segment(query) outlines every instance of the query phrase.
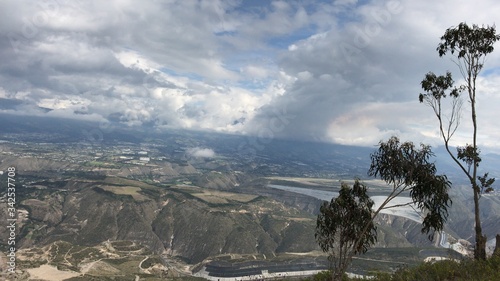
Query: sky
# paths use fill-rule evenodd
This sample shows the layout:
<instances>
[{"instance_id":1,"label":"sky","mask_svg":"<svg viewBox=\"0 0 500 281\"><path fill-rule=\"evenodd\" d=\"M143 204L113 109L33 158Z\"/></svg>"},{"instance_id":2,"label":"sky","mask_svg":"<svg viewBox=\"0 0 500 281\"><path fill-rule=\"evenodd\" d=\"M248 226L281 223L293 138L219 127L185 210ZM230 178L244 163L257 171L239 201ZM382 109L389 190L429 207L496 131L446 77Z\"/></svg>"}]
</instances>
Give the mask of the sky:
<instances>
[{"instance_id":1,"label":"sky","mask_svg":"<svg viewBox=\"0 0 500 281\"><path fill-rule=\"evenodd\" d=\"M371 146L394 135L417 143L422 142L436 146L440 144L437 121L430 108L418 102L421 82L428 71L443 74L449 69L459 83L462 79L451 56L439 57L436 48L446 29L461 23L494 25L500 14L500 2L491 0L468 1L350 0L326 1L298 0L294 1L170 0L133 1L123 0L46 0L42 1L0 0L0 112L23 115L62 117L133 126L149 127L153 130L187 129L247 135L263 142L276 137L354 145ZM500 103L500 49L488 56L483 73L478 79L479 145L484 150L500 151L500 129L497 122ZM460 128L451 144L471 143L470 110L465 109Z\"/></svg>"}]
</instances>

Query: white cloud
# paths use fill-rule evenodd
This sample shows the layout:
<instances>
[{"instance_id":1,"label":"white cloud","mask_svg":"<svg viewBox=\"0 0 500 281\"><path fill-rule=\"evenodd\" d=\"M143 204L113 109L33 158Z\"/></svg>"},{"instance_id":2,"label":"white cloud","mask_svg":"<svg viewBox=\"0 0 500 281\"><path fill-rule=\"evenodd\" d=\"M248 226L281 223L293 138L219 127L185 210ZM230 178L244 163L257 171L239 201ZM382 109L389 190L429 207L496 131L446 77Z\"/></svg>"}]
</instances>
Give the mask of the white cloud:
<instances>
[{"instance_id":1,"label":"white cloud","mask_svg":"<svg viewBox=\"0 0 500 281\"><path fill-rule=\"evenodd\" d=\"M198 158L214 158L216 155L214 151L212 149L206 148L194 147L196 148L191 148L187 150L187 152L190 156Z\"/></svg>"},{"instance_id":2,"label":"white cloud","mask_svg":"<svg viewBox=\"0 0 500 281\"><path fill-rule=\"evenodd\" d=\"M248 65L241 69L242 74L248 77L252 78L256 78L260 79L264 78L269 77L270 73L269 69L267 69L267 68L255 65Z\"/></svg>"},{"instance_id":3,"label":"white cloud","mask_svg":"<svg viewBox=\"0 0 500 281\"><path fill-rule=\"evenodd\" d=\"M379 142L387 139L394 135L404 140L411 140L417 143L423 142L429 144L436 145L440 143L436 139L437 128L433 118L429 118L431 123L430 132L412 130L411 127L416 126L423 127L428 116L427 108L420 106L414 102L394 103L386 103L374 102L360 105L330 121L327 132L327 140L332 141L336 143L366 146L370 146ZM416 117L421 119L417 121Z\"/></svg>"},{"instance_id":4,"label":"white cloud","mask_svg":"<svg viewBox=\"0 0 500 281\"><path fill-rule=\"evenodd\" d=\"M431 110L418 103L419 84L425 73L432 71L438 74L451 69L458 80L456 65L448 57L439 58L435 49L446 28L463 22L493 25L500 11L500 4L491 0L468 2L442 1L430 4L424 1L373 0L360 2L353 0L328 2L248 1L151 1L143 2L117 1L7 1L2 7L5 17L0 17L0 76L0 97L22 100L23 114L44 115L38 106L54 109L48 114L76 118L90 118L120 122L128 125L184 128L225 132L338 142L349 144L371 145L392 134L419 142L440 143ZM497 147L500 134L496 121L499 100L496 96L500 81L500 53L498 49L489 56L485 69L490 74L478 81L479 100L480 144L489 148ZM463 117L463 131L458 133L456 143L467 141L470 122Z\"/></svg>"}]
</instances>

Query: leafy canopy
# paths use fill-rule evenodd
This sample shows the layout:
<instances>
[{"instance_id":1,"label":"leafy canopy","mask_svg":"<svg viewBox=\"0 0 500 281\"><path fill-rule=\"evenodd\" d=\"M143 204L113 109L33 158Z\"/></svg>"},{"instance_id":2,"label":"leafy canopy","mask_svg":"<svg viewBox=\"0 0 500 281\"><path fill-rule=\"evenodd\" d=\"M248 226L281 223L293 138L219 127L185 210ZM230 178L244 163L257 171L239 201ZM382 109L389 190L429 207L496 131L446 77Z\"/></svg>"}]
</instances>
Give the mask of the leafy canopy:
<instances>
[{"instance_id":1,"label":"leafy canopy","mask_svg":"<svg viewBox=\"0 0 500 281\"><path fill-rule=\"evenodd\" d=\"M356 180L352 188L345 183L342 183L338 198L334 198L329 202L325 201L322 205L318 216L315 237L322 250L329 255L329 259L332 264L332 280L341 280L344 273L350 264L353 255L364 253L376 242L377 235L375 223L373 223L372 210L374 203L367 194L367 189L365 185Z\"/></svg>"},{"instance_id":2,"label":"leafy canopy","mask_svg":"<svg viewBox=\"0 0 500 281\"><path fill-rule=\"evenodd\" d=\"M432 108L439 122L439 130L447 151L453 160L464 173L470 182L473 190L474 210L476 242L474 255L476 259L486 259L486 236L483 237L480 214L480 197L483 192L489 192L493 190L492 186L495 180L494 178L489 178L487 172L482 176L478 176L478 168L481 161L477 140L478 130L476 99L476 80L484 65L486 58L494 49L494 43L500 39L500 35L497 35L495 26L482 26L474 25L470 26L465 23L461 23L457 26L448 28L442 37L437 49L440 57L450 53L456 57L454 61L458 67L465 83L457 88L453 86L454 82L449 71L445 75L437 76L430 71L421 83L423 89L426 93L419 95L419 102L424 102ZM471 143L457 148L456 155L450 148L450 141L459 126L462 108L461 91L467 92L468 103L470 110L470 117L472 122ZM447 91L451 99L451 106L450 115L443 114L442 101L446 96Z\"/></svg>"},{"instance_id":3,"label":"leafy canopy","mask_svg":"<svg viewBox=\"0 0 500 281\"><path fill-rule=\"evenodd\" d=\"M397 137L392 137L386 142L380 142L378 150L371 155L371 164L368 175L378 177L393 186L393 192L389 197L389 199L397 196L403 192L409 190L412 202L425 213L422 225L422 232L428 234L428 238L432 241L435 231L441 231L448 216L448 207L451 205L452 201L448 194L451 184L445 175L436 175L437 170L434 163L429 161L431 156L434 156L429 145L420 144L420 148L416 148L412 142L405 142L401 143Z\"/></svg>"},{"instance_id":4,"label":"leafy canopy","mask_svg":"<svg viewBox=\"0 0 500 281\"><path fill-rule=\"evenodd\" d=\"M480 27L474 24L470 27L464 22L455 27L448 28L445 33L441 38L442 42L438 45L437 50L440 56L442 56L449 52L453 55L456 51L458 59L467 58L479 58L494 51L493 43L500 39L500 36L496 34L495 26ZM478 66L482 68L482 65Z\"/></svg>"},{"instance_id":5,"label":"leafy canopy","mask_svg":"<svg viewBox=\"0 0 500 281\"><path fill-rule=\"evenodd\" d=\"M318 242L323 251L326 252L338 246L354 247L353 254L365 253L371 245L376 242L376 228L372 220L372 208L374 203L367 194L367 187L357 180L351 189L346 183L342 183L338 198L333 198L329 203L325 201L321 207L317 220L316 234L315 235ZM368 231L362 235L363 230L368 224ZM360 242L355 245L358 239Z\"/></svg>"}]
</instances>

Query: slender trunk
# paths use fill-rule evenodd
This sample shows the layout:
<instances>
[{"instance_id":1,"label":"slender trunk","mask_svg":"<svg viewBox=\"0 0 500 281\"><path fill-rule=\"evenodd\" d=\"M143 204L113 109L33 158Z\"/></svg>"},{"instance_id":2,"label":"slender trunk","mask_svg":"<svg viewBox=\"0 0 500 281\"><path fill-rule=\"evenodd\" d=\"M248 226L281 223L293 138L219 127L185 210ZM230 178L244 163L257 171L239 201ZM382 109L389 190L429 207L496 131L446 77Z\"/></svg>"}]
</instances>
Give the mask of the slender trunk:
<instances>
[{"instance_id":1,"label":"slender trunk","mask_svg":"<svg viewBox=\"0 0 500 281\"><path fill-rule=\"evenodd\" d=\"M479 192L477 192L478 186L474 183L475 188L474 193L474 200L475 222L476 242L474 254L475 259L487 260L486 259L486 240L487 240L486 236L483 236L482 231L480 216L479 203Z\"/></svg>"},{"instance_id":2,"label":"slender trunk","mask_svg":"<svg viewBox=\"0 0 500 281\"><path fill-rule=\"evenodd\" d=\"M472 189L473 187L474 199L475 223L476 240L475 251L474 255L475 259L486 260L486 236L483 236L481 223L480 216L479 199L481 190L477 183L477 170L479 161L476 155L473 155L473 167L471 179ZM471 114L473 126L473 142L474 154L478 153L477 142L477 124L475 102L476 79L477 75L471 69L469 72L468 82L469 80L469 94L471 105ZM473 64L478 62L471 61L473 62Z\"/></svg>"}]
</instances>

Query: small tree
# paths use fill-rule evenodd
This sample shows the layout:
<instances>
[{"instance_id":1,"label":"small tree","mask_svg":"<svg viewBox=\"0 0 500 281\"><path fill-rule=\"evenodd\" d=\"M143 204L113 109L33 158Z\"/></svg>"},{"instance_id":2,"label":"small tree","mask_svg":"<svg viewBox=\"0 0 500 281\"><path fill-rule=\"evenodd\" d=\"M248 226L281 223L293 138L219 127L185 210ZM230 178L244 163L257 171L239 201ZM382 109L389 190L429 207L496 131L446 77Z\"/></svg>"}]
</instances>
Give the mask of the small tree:
<instances>
[{"instance_id":1,"label":"small tree","mask_svg":"<svg viewBox=\"0 0 500 281\"><path fill-rule=\"evenodd\" d=\"M428 237L432 242L435 231L441 231L448 216L448 208L451 204L451 200L448 194L450 183L444 175L436 175L436 166L428 160L433 154L429 146L423 145L418 149L410 142L401 143L397 137L392 137L386 142L380 142L378 150L371 155L371 164L368 174L375 177L379 177L391 186L389 194L379 207L374 212L372 209L374 204L367 194L367 188L356 179L352 188L343 183L338 197L322 205L318 216L315 236L322 250L328 253L333 265L332 280L341 280L342 276L349 266L354 255L366 252L376 241L376 228L374 224L374 219L382 210L409 205L416 205L423 213L422 232L428 233ZM388 205L391 201L399 195L408 190L411 199L408 203L396 205Z\"/></svg>"},{"instance_id":2,"label":"small tree","mask_svg":"<svg viewBox=\"0 0 500 281\"><path fill-rule=\"evenodd\" d=\"M476 259L486 259L486 237L482 233L479 203L481 192L492 190L493 178L489 178L487 173L482 176L478 176L478 168L481 161L479 149L477 143L477 133L478 129L476 107L476 80L483 67L486 55L493 51L493 44L500 39L500 36L496 34L495 27L479 27L475 24L471 27L464 23L460 23L457 27L448 28L441 38L441 42L437 48L440 57L449 53L456 55L457 61L455 61L465 81L465 84L455 88L451 73L447 71L446 75L437 76L430 71L422 81L421 85L425 93L419 95L419 101L428 105L432 108L439 123L439 131L445 145L446 150L454 161L464 173L471 185L473 192L475 220L475 226L476 242L474 255ZM462 106L461 92L466 91L471 111L472 130L471 137L471 143L457 148L456 153L452 152L450 145L450 141L459 126ZM442 102L448 95L451 99L450 113L445 115Z\"/></svg>"},{"instance_id":3,"label":"small tree","mask_svg":"<svg viewBox=\"0 0 500 281\"><path fill-rule=\"evenodd\" d=\"M352 188L343 182L338 197L331 200L329 203L325 201L321 207L317 220L317 224L315 236L322 250L329 254L329 259L332 265L332 280L342 280L343 275L349 266L353 255L366 252L370 246L374 244L376 240L376 228L373 222L372 215L372 208L374 203L367 194L367 188L363 184L356 180Z\"/></svg>"}]
</instances>

